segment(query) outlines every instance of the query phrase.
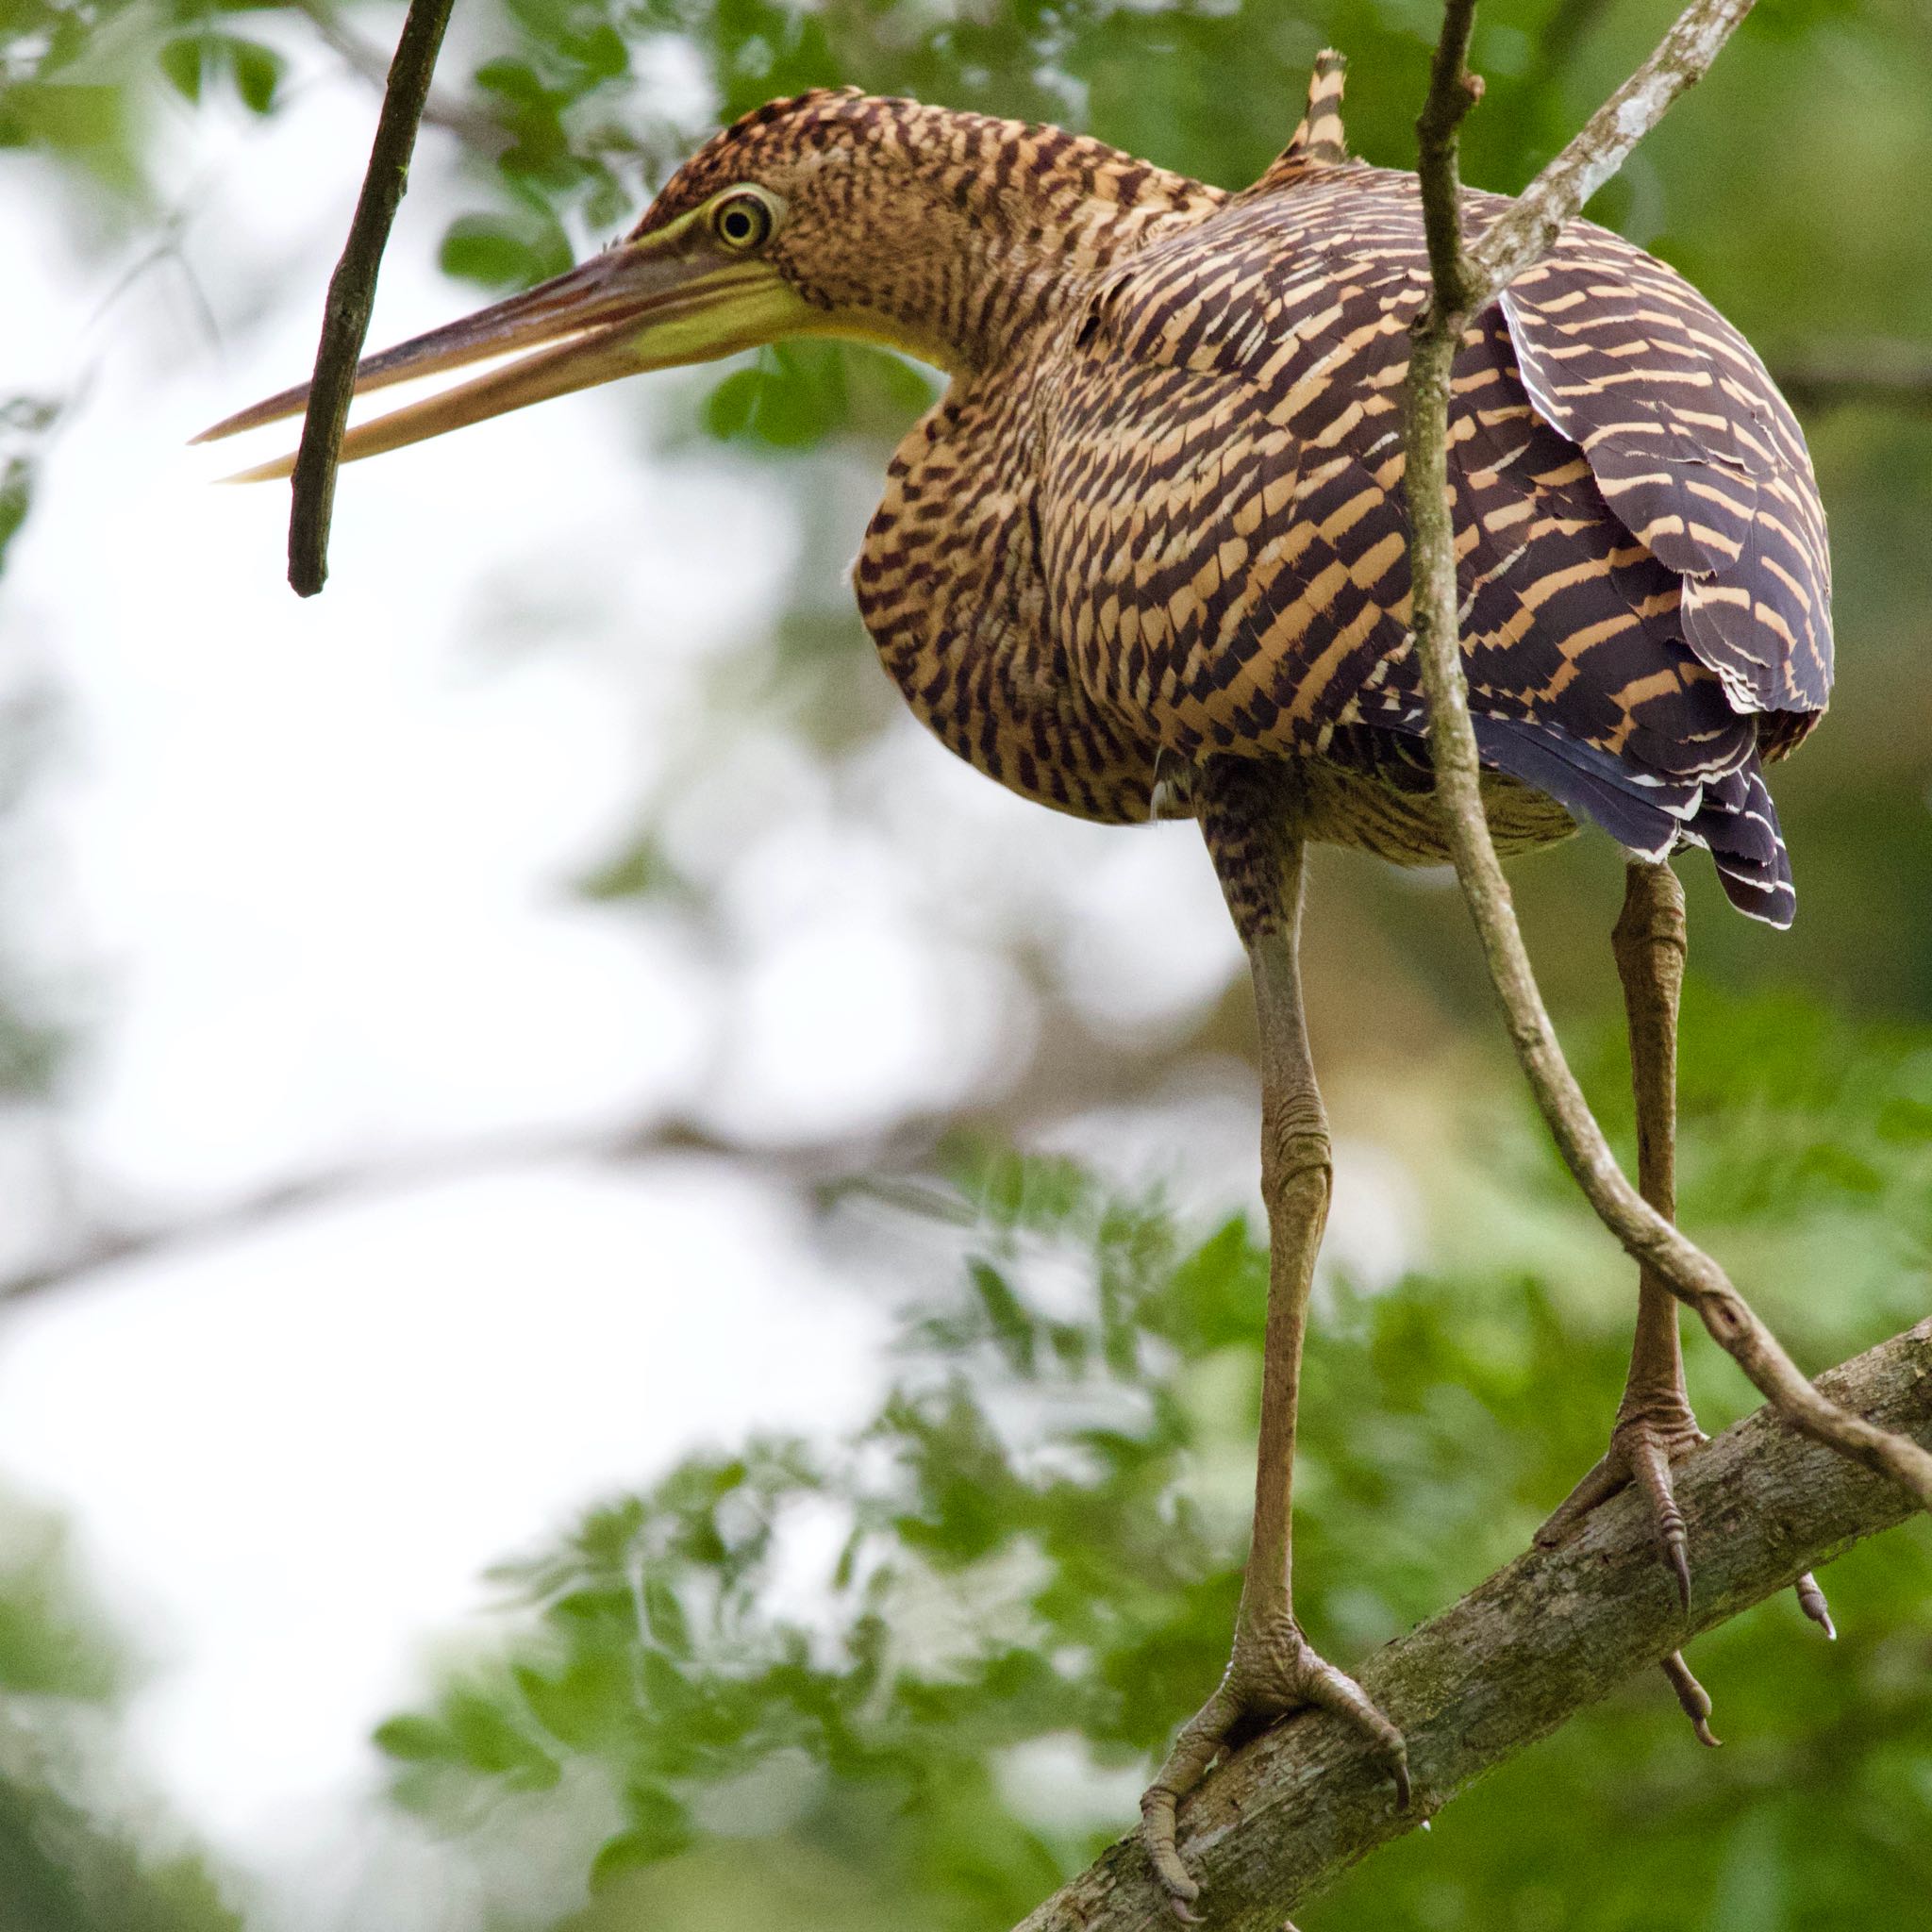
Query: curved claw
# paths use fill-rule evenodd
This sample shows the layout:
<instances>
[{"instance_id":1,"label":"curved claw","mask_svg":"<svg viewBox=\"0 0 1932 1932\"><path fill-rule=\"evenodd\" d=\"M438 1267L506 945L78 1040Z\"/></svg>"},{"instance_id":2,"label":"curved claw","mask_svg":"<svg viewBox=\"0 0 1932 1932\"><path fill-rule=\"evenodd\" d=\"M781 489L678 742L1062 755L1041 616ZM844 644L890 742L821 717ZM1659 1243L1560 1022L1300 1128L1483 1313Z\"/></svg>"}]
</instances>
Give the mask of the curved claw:
<instances>
[{"instance_id":1,"label":"curved claw","mask_svg":"<svg viewBox=\"0 0 1932 1932\"><path fill-rule=\"evenodd\" d=\"M1828 1641L1836 1641L1837 1631L1824 1595L1812 1574L1807 1571L1797 1578L1794 1587L1801 1608L1806 1616L1821 1626Z\"/></svg>"},{"instance_id":2,"label":"curved claw","mask_svg":"<svg viewBox=\"0 0 1932 1932\"><path fill-rule=\"evenodd\" d=\"M1713 1707L1710 1698L1689 1667L1680 1652L1674 1652L1662 1661L1660 1666L1670 1682L1701 1743L1709 1748L1721 1748L1721 1742L1710 1730L1709 1720Z\"/></svg>"},{"instance_id":3,"label":"curved claw","mask_svg":"<svg viewBox=\"0 0 1932 1932\"><path fill-rule=\"evenodd\" d=\"M1408 1809L1411 1794L1406 1740L1399 1729L1374 1706L1357 1683L1334 1666L1310 1653L1315 1669L1305 1691L1311 1702L1367 1729L1381 1746L1396 1788L1398 1809Z\"/></svg>"},{"instance_id":4,"label":"curved claw","mask_svg":"<svg viewBox=\"0 0 1932 1932\"><path fill-rule=\"evenodd\" d=\"M1657 1537L1676 1582L1681 1607L1688 1618L1691 1604L1691 1585L1687 1527L1675 1497L1668 1452L1658 1437L1647 1431L1633 1431L1626 1454L1633 1474L1645 1494Z\"/></svg>"},{"instance_id":5,"label":"curved claw","mask_svg":"<svg viewBox=\"0 0 1932 1932\"><path fill-rule=\"evenodd\" d=\"M1199 1786L1214 1758L1266 1723L1305 1706L1315 1705L1368 1731L1388 1761L1400 1808L1408 1808L1412 1795L1406 1740L1398 1728L1377 1708L1358 1684L1310 1649L1291 1619L1238 1633L1236 1657L1212 1697L1182 1728L1165 1763L1141 1798L1141 1840L1152 1868L1175 1916L1184 1923L1198 1923L1192 1908L1203 1890L1178 1855L1176 1815L1178 1803Z\"/></svg>"}]
</instances>

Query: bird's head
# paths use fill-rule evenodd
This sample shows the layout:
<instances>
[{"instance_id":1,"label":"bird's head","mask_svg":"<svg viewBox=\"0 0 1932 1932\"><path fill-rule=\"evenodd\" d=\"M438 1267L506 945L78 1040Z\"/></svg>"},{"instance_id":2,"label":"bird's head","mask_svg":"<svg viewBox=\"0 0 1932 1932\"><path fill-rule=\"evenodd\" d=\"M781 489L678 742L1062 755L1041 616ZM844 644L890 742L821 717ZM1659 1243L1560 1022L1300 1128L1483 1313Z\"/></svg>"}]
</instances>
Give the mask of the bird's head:
<instances>
[{"instance_id":1,"label":"bird's head","mask_svg":"<svg viewBox=\"0 0 1932 1932\"><path fill-rule=\"evenodd\" d=\"M715 136L674 175L630 235L556 279L362 361L357 393L498 358L515 358L485 375L349 431L342 460L379 454L528 405L635 373L689 364L806 334L882 342L956 375L986 366L1055 310L1065 291L1165 225L1211 213L1221 195L1080 136L838 88L770 103ZM223 421L197 440L213 440L300 413L307 387L291 389ZM288 475L291 458L246 472L241 481Z\"/></svg>"}]
</instances>

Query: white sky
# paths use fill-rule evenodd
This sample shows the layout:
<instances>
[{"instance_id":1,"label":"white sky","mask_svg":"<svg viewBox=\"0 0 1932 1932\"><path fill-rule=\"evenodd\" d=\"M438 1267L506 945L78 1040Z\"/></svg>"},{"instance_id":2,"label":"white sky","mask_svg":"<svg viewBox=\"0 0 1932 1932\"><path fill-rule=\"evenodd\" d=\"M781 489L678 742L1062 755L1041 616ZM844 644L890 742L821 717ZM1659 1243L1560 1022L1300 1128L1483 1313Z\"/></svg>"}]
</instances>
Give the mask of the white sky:
<instances>
[{"instance_id":1,"label":"white sky","mask_svg":"<svg viewBox=\"0 0 1932 1932\"><path fill-rule=\"evenodd\" d=\"M165 1217L211 1208L284 1175L504 1137L684 1114L770 1139L859 1131L994 1087L1033 1026L1032 998L1001 952L1014 931L1054 948L1095 1024L1157 1025L1215 995L1239 961L1210 874L1186 827L1124 838L1061 821L997 792L908 727L873 755L858 816L808 763L758 739L692 782L673 829L724 865L724 950L708 951L672 920L583 904L569 883L616 850L660 774L682 767L676 734L706 660L772 597L794 540L781 504L725 466L657 474L638 457L635 405L592 392L343 475L326 594L300 604L283 585L284 491L204 488L228 458L182 447L192 431L307 367L324 283L360 173L375 98L360 84L317 82L268 129L235 122L180 158L195 211L184 242L228 336L210 345L174 270L157 267L100 314L106 274L69 254L63 208L35 175L0 173L0 260L33 265L0 309L0 387L87 394L63 427L0 594L7 663L53 686L64 708L7 920L62 982L85 986L89 1043L64 1120L75 1160L108 1200ZM644 1482L686 1447L760 1424L831 1427L858 1418L877 1386L880 1306L825 1274L789 1197L713 1161L611 1169L552 1159L332 1207L0 1311L0 1477L72 1515L113 1612L153 1669L132 1720L157 1784L221 1854L279 1891L278 1924L350 1924L375 1853L341 1858L375 1774L367 1730L420 1686L425 1649L484 1600L477 1574L612 1488ZM372 341L412 334L474 300L427 267L454 191L432 132L386 271ZM1111 1143L1172 1167L1174 1133L1225 1203L1247 1192L1254 1128L1247 1096L1211 1080L1163 1124L1110 1122ZM1335 1234L1374 1274L1407 1258L1395 1176L1344 1158ZM25 1196L0 1219L0 1258L33 1232ZM384 1932L412 1932L391 1885Z\"/></svg>"}]
</instances>

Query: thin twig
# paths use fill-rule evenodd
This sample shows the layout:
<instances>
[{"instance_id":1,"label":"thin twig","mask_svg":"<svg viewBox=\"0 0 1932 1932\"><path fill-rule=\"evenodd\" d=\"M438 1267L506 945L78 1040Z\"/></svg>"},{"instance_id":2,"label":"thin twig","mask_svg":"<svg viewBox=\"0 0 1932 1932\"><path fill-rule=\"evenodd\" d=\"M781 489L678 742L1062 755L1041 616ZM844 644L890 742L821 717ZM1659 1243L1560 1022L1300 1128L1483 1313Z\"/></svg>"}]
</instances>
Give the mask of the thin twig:
<instances>
[{"instance_id":1,"label":"thin twig","mask_svg":"<svg viewBox=\"0 0 1932 1932\"><path fill-rule=\"evenodd\" d=\"M365 341L381 258L407 181L408 165L453 0L412 0L392 61L369 163L341 258L331 278L307 412L293 472L288 579L299 596L313 596L324 587L336 475L358 358Z\"/></svg>"},{"instance_id":2,"label":"thin twig","mask_svg":"<svg viewBox=\"0 0 1932 1932\"><path fill-rule=\"evenodd\" d=\"M1702 78L1734 30L1751 10L1755 0L1699 0L1685 10L1650 56L1470 250L1475 287L1466 308L1472 313L1549 250L1561 228L1619 169L1629 154L1679 95ZM1451 31L1459 0L1451 0L1445 14L1444 38ZM1427 201L1432 175L1426 160L1420 170ZM1454 200L1453 149L1450 156L1451 206ZM1439 169L1434 177L1440 200L1443 176ZM1438 92L1432 73L1431 102Z\"/></svg>"},{"instance_id":3,"label":"thin twig","mask_svg":"<svg viewBox=\"0 0 1932 1932\"><path fill-rule=\"evenodd\" d=\"M1440 1812L1457 1793L1676 1648L1788 1587L1798 1574L1908 1516L1911 1502L1900 1490L1793 1434L1763 1407L1676 1467L1677 1494L1698 1551L1698 1599L1688 1628L1640 1497L1629 1491L1600 1507L1574 1543L1520 1557L1443 1612L1364 1660L1357 1674L1365 1690L1404 1730L1416 1798L1407 1811L1393 1807L1384 1766L1357 1730L1326 1713L1304 1713L1235 1756L1197 1794L1184 1819L1184 1854L1214 1905L1214 1932L1269 1932L1365 1855ZM1030 1915L1018 1932L1173 1932L1174 1922L1137 1837L1122 1841ZM1932 1320L1821 1377L1834 1398L1923 1441L1932 1441Z\"/></svg>"},{"instance_id":4,"label":"thin twig","mask_svg":"<svg viewBox=\"0 0 1932 1932\"><path fill-rule=\"evenodd\" d=\"M1485 819L1459 645L1455 551L1446 462L1450 372L1469 316L1555 243L1559 229L1677 96L1702 75L1749 7L1749 0L1700 0L1680 18L1650 59L1473 249L1461 244L1454 142L1440 137L1467 112L1473 99L1457 58L1438 58L1420 127L1437 130L1422 155L1422 193L1441 243L1435 301L1415 329L1408 375L1406 428L1414 630L1430 708L1430 752L1451 849L1524 1071L1564 1158L1599 1216L1639 1263L1655 1270L1781 1412L1814 1437L1905 1485L1922 1503L1932 1507L1932 1455L1825 1400L1799 1371L1715 1261L1644 1202L1621 1170L1565 1059L1539 991ZM1441 44L1455 51L1467 42L1468 0L1448 0Z\"/></svg>"},{"instance_id":5,"label":"thin twig","mask_svg":"<svg viewBox=\"0 0 1932 1932\"><path fill-rule=\"evenodd\" d=\"M1481 78L1467 72L1466 59L1474 20L1475 0L1446 0L1443 28L1431 63L1431 79L1425 104L1417 125L1422 177L1457 181L1459 124L1483 92ZM1461 240L1457 192L1445 196L1424 194L1424 217L1433 280L1439 307L1460 315L1472 312L1482 303Z\"/></svg>"}]
</instances>

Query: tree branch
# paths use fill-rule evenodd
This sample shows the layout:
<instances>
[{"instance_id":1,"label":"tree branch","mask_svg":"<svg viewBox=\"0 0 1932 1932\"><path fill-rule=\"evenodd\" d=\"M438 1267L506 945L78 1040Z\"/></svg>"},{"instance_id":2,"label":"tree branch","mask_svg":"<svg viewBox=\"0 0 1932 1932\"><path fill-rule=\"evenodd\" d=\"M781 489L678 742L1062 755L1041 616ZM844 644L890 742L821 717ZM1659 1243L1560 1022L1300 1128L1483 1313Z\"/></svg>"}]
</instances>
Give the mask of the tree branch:
<instances>
[{"instance_id":1,"label":"tree branch","mask_svg":"<svg viewBox=\"0 0 1932 1932\"><path fill-rule=\"evenodd\" d=\"M1834 408L1863 404L1915 414L1932 413L1932 345L1883 339L1867 341L1821 345L1779 359L1774 372L1780 388L1800 413L1816 414Z\"/></svg>"},{"instance_id":2,"label":"tree branch","mask_svg":"<svg viewBox=\"0 0 1932 1932\"><path fill-rule=\"evenodd\" d=\"M509 1168L565 1162L629 1164L686 1155L730 1160L788 1187L824 1190L848 1181L889 1188L940 1140L946 1123L919 1117L885 1132L813 1142L761 1144L726 1139L692 1121L652 1119L553 1135L516 1132L456 1143L362 1166L343 1164L293 1174L201 1213L142 1224L106 1221L69 1235L57 1255L0 1274L0 1307L70 1287L109 1265L164 1257L269 1230L307 1213L399 1195Z\"/></svg>"},{"instance_id":3,"label":"tree branch","mask_svg":"<svg viewBox=\"0 0 1932 1932\"><path fill-rule=\"evenodd\" d=\"M1476 287L1472 298L1460 306L1472 314L1550 249L1561 228L1621 167L1624 159L1677 97L1701 79L1756 0L1698 0L1687 8L1649 58L1607 101L1471 250ZM1420 170L1426 207L1432 195L1441 205L1453 208L1457 197L1452 145L1446 170L1424 154ZM1448 0L1438 66L1460 11L1473 11L1474 0ZM1444 78L1433 72L1425 120L1436 104L1439 88L1457 84L1455 73ZM1461 27L1461 48L1467 50L1468 26Z\"/></svg>"},{"instance_id":4,"label":"tree branch","mask_svg":"<svg viewBox=\"0 0 1932 1932\"><path fill-rule=\"evenodd\" d=\"M345 245L329 285L320 342L292 479L288 579L299 596L315 595L325 582L327 543L340 451L354 387L356 366L365 341L380 262L408 176L408 165L453 0L411 0L390 72L371 157Z\"/></svg>"},{"instance_id":5,"label":"tree branch","mask_svg":"<svg viewBox=\"0 0 1932 1932\"><path fill-rule=\"evenodd\" d=\"M1057 1007L1027 1063L1011 1069L996 1101L960 1112L910 1114L881 1127L811 1140L758 1141L722 1134L694 1118L647 1112L604 1124L547 1133L522 1128L291 1174L217 1206L163 1219L82 1210L67 1212L62 1235L33 1258L0 1271L0 1304L62 1291L116 1263L164 1257L276 1228L301 1216L519 1167L567 1162L622 1166L684 1155L724 1160L773 1184L820 1195L858 1189L908 1206L928 1218L958 1208L929 1178L936 1152L949 1137L983 1137L990 1144L1016 1144L1046 1123L1143 1100L1203 1053L1226 1053L1231 1045L1217 1011L1185 1035L1127 1047L1097 1038L1072 1009ZM66 1179L63 1195L76 1204L100 1191L97 1183L76 1174Z\"/></svg>"},{"instance_id":6,"label":"tree branch","mask_svg":"<svg viewBox=\"0 0 1932 1932\"><path fill-rule=\"evenodd\" d=\"M1460 66L1474 0L1449 0L1427 103L1420 119L1422 192L1429 225L1436 298L1415 327L1408 375L1406 436L1414 633L1430 706L1430 753L1449 843L1524 1074L1567 1164L1599 1217L1638 1262L1654 1270L1784 1414L1815 1437L1901 1483L1932 1507L1932 1456L1824 1400L1802 1374L1718 1264L1643 1201L1619 1166L1569 1067L1541 996L1484 814L1458 636L1457 572L1446 460L1450 373L1469 318L1553 244L1560 229L1674 99L1703 75L1751 0L1697 0L1675 24L1653 56L1473 248L1461 242L1454 129L1475 97Z\"/></svg>"},{"instance_id":7,"label":"tree branch","mask_svg":"<svg viewBox=\"0 0 1932 1932\"><path fill-rule=\"evenodd\" d=\"M1677 1491L1698 1555L1696 1603L1687 1626L1640 1498L1629 1491L1598 1509L1577 1540L1554 1552L1531 1551L1490 1577L1456 1605L1365 1660L1357 1674L1366 1692L1405 1732L1416 1796L1409 1811L1395 1810L1384 1764L1357 1730L1325 1713L1303 1713L1234 1757L1184 1812L1182 1852L1213 1906L1215 1932L1279 1932L1283 1916L1376 1847L1433 1815L1467 1786L1685 1642L1790 1586L1800 1573L1907 1519L1913 1503L1900 1488L1797 1436L1762 1407L1675 1468ZM1171 1932L1173 1918L1136 1838L1123 1840L1026 1919L1017 1932ZM1819 1378L1835 1402L1932 1444L1932 1318Z\"/></svg>"}]
</instances>

